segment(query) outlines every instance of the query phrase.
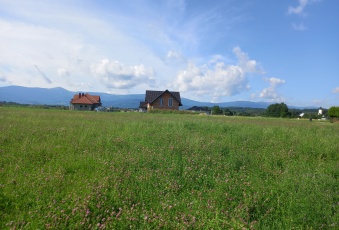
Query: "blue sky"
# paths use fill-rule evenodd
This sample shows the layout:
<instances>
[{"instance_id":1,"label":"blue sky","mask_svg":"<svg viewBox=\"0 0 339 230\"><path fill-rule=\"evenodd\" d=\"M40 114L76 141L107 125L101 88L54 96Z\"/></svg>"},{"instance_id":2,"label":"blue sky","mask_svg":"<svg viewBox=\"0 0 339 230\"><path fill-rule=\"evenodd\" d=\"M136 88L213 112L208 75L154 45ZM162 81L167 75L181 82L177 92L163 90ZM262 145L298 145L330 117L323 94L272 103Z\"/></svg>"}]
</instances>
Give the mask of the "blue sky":
<instances>
[{"instance_id":1,"label":"blue sky","mask_svg":"<svg viewBox=\"0 0 339 230\"><path fill-rule=\"evenodd\" d=\"M339 103L339 0L287 0L283 1L261 0L252 1L218 0L203 1L193 0L145 0L115 1L93 0L34 0L30 1L18 0L0 0L0 86L16 85L47 88L60 87L76 92L104 92L116 94L125 94L144 93L146 89L179 91L182 97L207 102L223 102L239 100L278 102L284 102L289 105L330 107Z\"/></svg>"}]
</instances>

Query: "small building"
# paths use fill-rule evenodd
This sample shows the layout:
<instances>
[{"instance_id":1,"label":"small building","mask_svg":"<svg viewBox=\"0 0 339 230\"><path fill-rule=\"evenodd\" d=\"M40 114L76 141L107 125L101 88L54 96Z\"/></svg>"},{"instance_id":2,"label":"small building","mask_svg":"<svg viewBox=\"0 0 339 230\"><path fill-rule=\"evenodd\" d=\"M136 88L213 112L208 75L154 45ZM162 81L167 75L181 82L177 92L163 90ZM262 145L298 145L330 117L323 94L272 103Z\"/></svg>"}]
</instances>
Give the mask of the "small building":
<instances>
[{"instance_id":1,"label":"small building","mask_svg":"<svg viewBox=\"0 0 339 230\"><path fill-rule=\"evenodd\" d=\"M83 110L92 111L101 106L102 105L100 96L81 93L77 94L76 93L72 99L71 98L70 105L70 110Z\"/></svg>"},{"instance_id":2,"label":"small building","mask_svg":"<svg viewBox=\"0 0 339 230\"><path fill-rule=\"evenodd\" d=\"M323 108L321 107L319 108L318 109L318 115L323 115Z\"/></svg>"},{"instance_id":3,"label":"small building","mask_svg":"<svg viewBox=\"0 0 339 230\"><path fill-rule=\"evenodd\" d=\"M166 90L164 91L160 91L146 90L145 98L145 102L140 102L140 104L139 108L145 111L146 110L156 109L169 110L179 110L179 107L182 106L180 95L180 93Z\"/></svg>"}]
</instances>

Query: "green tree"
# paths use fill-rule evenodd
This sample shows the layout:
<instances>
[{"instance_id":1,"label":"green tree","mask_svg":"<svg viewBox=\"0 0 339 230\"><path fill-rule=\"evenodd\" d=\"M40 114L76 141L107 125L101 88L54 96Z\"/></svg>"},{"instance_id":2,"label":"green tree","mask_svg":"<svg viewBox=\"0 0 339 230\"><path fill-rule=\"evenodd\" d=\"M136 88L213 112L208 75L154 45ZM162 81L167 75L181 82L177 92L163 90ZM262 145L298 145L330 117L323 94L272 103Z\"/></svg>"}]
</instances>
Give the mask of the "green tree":
<instances>
[{"instance_id":1,"label":"green tree","mask_svg":"<svg viewBox=\"0 0 339 230\"><path fill-rule=\"evenodd\" d=\"M339 106L333 106L329 108L328 112L328 116L334 118L339 118Z\"/></svg>"},{"instance_id":2,"label":"green tree","mask_svg":"<svg viewBox=\"0 0 339 230\"><path fill-rule=\"evenodd\" d=\"M290 113L288 108L286 104L284 103L274 103L276 104L271 104L266 110L266 116L273 117L290 117L291 113Z\"/></svg>"},{"instance_id":3,"label":"green tree","mask_svg":"<svg viewBox=\"0 0 339 230\"><path fill-rule=\"evenodd\" d=\"M212 109L212 114L215 115L221 115L222 113L222 111L219 106L214 106Z\"/></svg>"},{"instance_id":4,"label":"green tree","mask_svg":"<svg viewBox=\"0 0 339 230\"><path fill-rule=\"evenodd\" d=\"M233 116L234 115L232 111L230 109L226 108L224 111L224 114L227 116Z\"/></svg>"}]
</instances>

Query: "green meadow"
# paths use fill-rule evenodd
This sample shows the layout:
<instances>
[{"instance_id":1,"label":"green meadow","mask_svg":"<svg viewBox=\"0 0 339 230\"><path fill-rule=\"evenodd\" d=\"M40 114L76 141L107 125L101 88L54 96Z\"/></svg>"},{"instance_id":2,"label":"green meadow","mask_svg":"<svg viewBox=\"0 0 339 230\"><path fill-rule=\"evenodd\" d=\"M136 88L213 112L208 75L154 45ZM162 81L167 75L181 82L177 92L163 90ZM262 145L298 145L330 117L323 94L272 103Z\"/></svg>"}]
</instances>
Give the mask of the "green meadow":
<instances>
[{"instance_id":1,"label":"green meadow","mask_svg":"<svg viewBox=\"0 0 339 230\"><path fill-rule=\"evenodd\" d=\"M281 229L339 229L339 124L315 120L311 123L307 120L190 115L186 114L112 113L49 110L45 109L12 108L0 107L0 229Z\"/></svg>"}]
</instances>

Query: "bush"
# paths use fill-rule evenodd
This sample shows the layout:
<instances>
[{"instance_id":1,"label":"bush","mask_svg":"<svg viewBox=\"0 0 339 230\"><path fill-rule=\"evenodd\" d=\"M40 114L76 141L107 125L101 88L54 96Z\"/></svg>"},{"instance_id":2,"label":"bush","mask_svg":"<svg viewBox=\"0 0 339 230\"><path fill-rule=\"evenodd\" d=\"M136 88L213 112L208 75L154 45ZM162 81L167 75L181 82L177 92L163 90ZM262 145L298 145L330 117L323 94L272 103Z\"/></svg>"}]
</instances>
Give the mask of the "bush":
<instances>
[{"instance_id":1,"label":"bush","mask_svg":"<svg viewBox=\"0 0 339 230\"><path fill-rule=\"evenodd\" d=\"M272 104L267 108L266 112L266 116L273 117L290 117L291 115L291 114L288 109L287 105L284 103L275 103L277 104Z\"/></svg>"},{"instance_id":2,"label":"bush","mask_svg":"<svg viewBox=\"0 0 339 230\"><path fill-rule=\"evenodd\" d=\"M221 110L219 106L214 106L212 109L212 114L215 115L222 115L223 111Z\"/></svg>"},{"instance_id":3,"label":"bush","mask_svg":"<svg viewBox=\"0 0 339 230\"><path fill-rule=\"evenodd\" d=\"M333 106L329 108L328 112L328 116L332 118L339 118L339 106Z\"/></svg>"},{"instance_id":4,"label":"bush","mask_svg":"<svg viewBox=\"0 0 339 230\"><path fill-rule=\"evenodd\" d=\"M224 115L229 116L233 116L234 115L232 111L227 108L227 109L224 110Z\"/></svg>"}]
</instances>

